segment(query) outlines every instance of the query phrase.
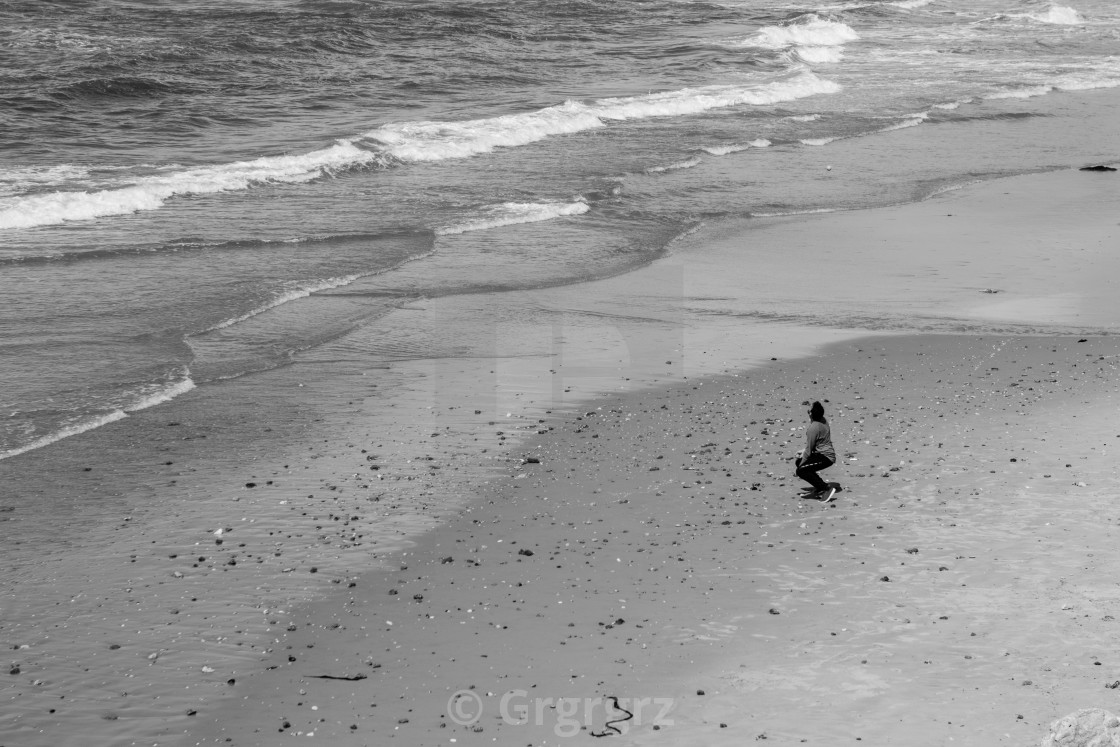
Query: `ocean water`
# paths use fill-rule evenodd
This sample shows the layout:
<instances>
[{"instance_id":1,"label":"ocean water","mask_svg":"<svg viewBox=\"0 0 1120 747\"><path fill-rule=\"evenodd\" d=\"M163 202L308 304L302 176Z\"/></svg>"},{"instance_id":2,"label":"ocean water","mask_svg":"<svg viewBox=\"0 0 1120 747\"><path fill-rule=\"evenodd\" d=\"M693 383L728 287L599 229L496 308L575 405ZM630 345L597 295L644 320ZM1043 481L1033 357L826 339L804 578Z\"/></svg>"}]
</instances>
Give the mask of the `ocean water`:
<instances>
[{"instance_id":1,"label":"ocean water","mask_svg":"<svg viewBox=\"0 0 1120 747\"><path fill-rule=\"evenodd\" d=\"M2 287L0 456L13 456L218 380L288 364L291 356L385 311L390 302L323 316L281 310L427 257L427 287L403 288L397 298L563 283L621 271L657 258L676 235L719 217L840 208L912 200L960 179L1056 166L1061 141L993 155L991 161L919 163L887 185L873 167L844 188L821 195L810 179L788 178L810 158L827 157L827 143L912 127L962 132L978 121L1046 116L1081 92L1120 85L1116 7L1089 0L1077 8L1029 2L778 3L748 2L402 3L386 2L90 3L7 2L1 7L0 260ZM515 272L439 260L484 246L519 257ZM547 221L547 240L526 244L510 226Z\"/></svg>"},{"instance_id":2,"label":"ocean water","mask_svg":"<svg viewBox=\"0 0 1120 747\"><path fill-rule=\"evenodd\" d=\"M185 685L206 661L255 659L231 634L267 635L276 597L300 599L314 592L261 555L244 588L259 591L244 610L212 591L235 582L199 573L195 594L213 605L168 624L157 612L166 592L106 569L159 553L163 577L229 519L212 501L234 474L261 481L252 465L298 453L319 423L344 421L357 399L387 410L418 401L417 369L394 364L461 357L466 372L477 349L503 346L460 318L447 318L438 335L417 335L388 315L436 297L470 296L483 308L495 292L542 289L625 273L665 256L682 236L721 221L905 203L978 179L1117 160L1115 117L1099 97L1120 86L1120 8L1105 0L1075 0L1071 5L1019 0L910 0L855 2L577 0L243 0L239 2L2 0L0 9L0 551L7 566L0 628L29 673L0 692L0 726L19 744L119 744L156 735L197 696ZM151 698L133 711L112 711L125 682L191 635L209 643L145 685ZM260 537L290 530L292 504L244 499ZM128 639L137 646L130 664L89 664ZM415 505L433 516L455 505L455 497L435 490ZM365 530L385 543L400 535L389 511ZM317 477L285 476L293 492L322 491ZM114 608L104 593L83 599L83 588L101 581L118 592ZM45 701L67 696L86 705L53 714ZM445 423L469 450L466 416ZM360 390L316 385L341 378L366 382ZM310 540L288 556L318 557ZM400 433L375 433L370 440L406 441ZM817 178L827 164L837 178Z\"/></svg>"}]
</instances>

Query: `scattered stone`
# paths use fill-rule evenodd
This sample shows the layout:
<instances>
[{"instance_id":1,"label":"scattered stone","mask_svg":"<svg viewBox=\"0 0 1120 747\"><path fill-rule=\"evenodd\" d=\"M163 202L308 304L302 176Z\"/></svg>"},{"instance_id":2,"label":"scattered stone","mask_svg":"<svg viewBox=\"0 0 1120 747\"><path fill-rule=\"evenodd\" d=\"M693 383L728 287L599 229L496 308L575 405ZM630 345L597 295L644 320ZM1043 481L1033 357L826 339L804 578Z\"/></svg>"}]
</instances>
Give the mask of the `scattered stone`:
<instances>
[{"instance_id":1,"label":"scattered stone","mask_svg":"<svg viewBox=\"0 0 1120 747\"><path fill-rule=\"evenodd\" d=\"M534 551L527 549L523 548L518 550L518 555L525 556L529 557L534 555Z\"/></svg>"}]
</instances>

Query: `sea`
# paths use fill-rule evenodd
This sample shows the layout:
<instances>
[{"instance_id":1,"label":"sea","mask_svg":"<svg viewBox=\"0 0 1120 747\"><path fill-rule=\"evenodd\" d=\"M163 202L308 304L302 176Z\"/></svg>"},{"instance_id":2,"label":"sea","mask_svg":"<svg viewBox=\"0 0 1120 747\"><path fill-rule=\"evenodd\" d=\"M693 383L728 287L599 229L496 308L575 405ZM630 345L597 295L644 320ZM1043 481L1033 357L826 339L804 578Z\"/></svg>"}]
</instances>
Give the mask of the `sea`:
<instances>
[{"instance_id":1,"label":"sea","mask_svg":"<svg viewBox=\"0 0 1120 747\"><path fill-rule=\"evenodd\" d=\"M626 275L667 257L688 237L726 222L906 204L971 182L1117 160L1120 151L1111 89L1120 88L1120 6L1109 0L874 0L843 2L747 0L0 0L0 568L0 745L168 744L201 705L229 695L230 667L251 668L286 607L316 597L318 578L339 582L459 506L465 494L436 479L405 430L433 437L431 418L402 417L356 442L362 414L434 408L431 360L470 376L482 350L504 350L493 328L456 313L424 328L407 323L408 311L453 296L483 313L496 299ZM481 406L445 405L459 452L478 455L473 420L508 415L493 397ZM322 494L350 491L378 506L360 518L321 507ZM394 499L385 479L429 488Z\"/></svg>"}]
</instances>

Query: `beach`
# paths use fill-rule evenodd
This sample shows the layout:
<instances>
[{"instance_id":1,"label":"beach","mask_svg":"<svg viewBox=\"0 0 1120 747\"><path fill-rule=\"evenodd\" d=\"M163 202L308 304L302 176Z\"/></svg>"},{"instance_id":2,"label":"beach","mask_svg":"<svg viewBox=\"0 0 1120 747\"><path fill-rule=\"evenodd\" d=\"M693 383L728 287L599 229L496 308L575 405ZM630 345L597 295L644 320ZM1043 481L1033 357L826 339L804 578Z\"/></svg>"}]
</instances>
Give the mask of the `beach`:
<instances>
[{"instance_id":1,"label":"beach","mask_svg":"<svg viewBox=\"0 0 1120 747\"><path fill-rule=\"evenodd\" d=\"M1114 446L1120 323L1115 114L1120 98L1114 4L1081 0L1076 8L1021 0L896 0L823 6L762 0L462 3L310 0L212 5L104 0L86 9L17 0L0 7L1 87L0 176L0 584L0 747L184 747L202 745L556 745L597 738L627 744L855 743L913 745L1042 744L1056 720L1086 707L1120 713L1120 666L1110 652L1118 609ZM814 400L824 404L839 459L824 475L843 487L829 504L806 498L792 469Z\"/></svg>"},{"instance_id":2,"label":"beach","mask_svg":"<svg viewBox=\"0 0 1120 747\"><path fill-rule=\"evenodd\" d=\"M762 738L787 743L958 744L1033 744L1047 734L1050 722L1082 707L1115 707L1117 669L1109 648L1116 612L1114 468L1117 340L1104 335L891 333L822 344L814 353L714 371L698 347L683 356L705 372L599 399L540 418L460 514L385 559L385 569L346 577L325 600L275 616L265 668L236 679L235 695L203 726L183 726L189 744L286 744L313 738L340 744L559 744L594 732L634 744L729 744ZM801 446L808 402L824 400L840 459L827 475L845 486L832 505L803 500L789 460ZM970 189L951 208L991 216L1004 193L1027 184L1036 195L1098 176L1074 172L1014 179ZM933 202L830 219L890 231L897 220L936 243L946 238L926 228L950 202ZM1066 321L1049 303L1001 305L1022 311L1014 324L1043 327ZM1115 228L1081 214L1085 251ZM1068 303L1098 327L1110 313L1097 295L1091 304ZM725 327L722 348L703 336L718 357L734 353L733 334ZM974 240L984 240L985 223L963 216ZM979 286L960 298L984 300ZM615 376L636 379L636 365Z\"/></svg>"},{"instance_id":3,"label":"beach","mask_svg":"<svg viewBox=\"0 0 1120 747\"><path fill-rule=\"evenodd\" d=\"M646 703L621 737L626 743L733 744L763 737L783 743L1037 744L1051 720L1081 707L1113 705L1117 668L1108 643L1116 626L1114 469L1107 456L1115 441L1117 343L1107 338L904 336L840 343L823 355L659 391L606 400L526 444L535 462L516 465L484 500L396 557L397 569L365 575L320 604L282 620L268 670L237 686L248 690L199 744L281 744L312 737L340 744L557 744L604 729L613 695L627 708ZM833 371L829 412L843 462L829 475L846 485L835 504L799 500L788 462L804 423L802 396L823 370ZM480 719L457 725L454 693L466 691L460 716Z\"/></svg>"}]
</instances>

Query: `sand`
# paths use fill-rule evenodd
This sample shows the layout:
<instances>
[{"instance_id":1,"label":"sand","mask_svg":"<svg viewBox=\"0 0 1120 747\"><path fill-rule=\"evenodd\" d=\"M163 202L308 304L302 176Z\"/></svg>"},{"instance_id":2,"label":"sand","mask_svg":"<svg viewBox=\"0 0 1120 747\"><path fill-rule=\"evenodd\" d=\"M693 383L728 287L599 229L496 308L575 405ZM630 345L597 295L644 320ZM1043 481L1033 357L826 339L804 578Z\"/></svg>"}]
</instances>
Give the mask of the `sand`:
<instances>
[{"instance_id":1,"label":"sand","mask_svg":"<svg viewBox=\"0 0 1120 747\"><path fill-rule=\"evenodd\" d=\"M283 744L313 736L332 744L558 744L571 735L605 731L607 719L626 715L607 706L609 696L637 715L611 736L633 744L736 744L761 738L791 743L1036 744L1052 719L1083 706L1114 705L1120 665L1114 654L1120 561L1113 552L1120 526L1109 447L1120 446L1114 412L1120 341L1098 339L917 336L844 343L817 357L658 392L607 400L525 444L525 462L470 509L399 556L398 570L366 575L293 619L277 641L267 670L237 685L243 695L196 740L202 744ZM801 445L806 393L827 373L829 410L841 461L828 475L846 486L832 505L802 500L787 458Z\"/></svg>"},{"instance_id":2,"label":"sand","mask_svg":"<svg viewBox=\"0 0 1120 747\"><path fill-rule=\"evenodd\" d=\"M518 431L491 421L495 449L510 458L488 483L473 485L460 513L388 558L388 567L340 578L318 601L274 615L268 656L200 714L168 724L162 743L267 745L317 741L334 745L555 744L598 736L629 744L713 745L748 742L938 745L1038 744L1053 720L1082 707L1116 707L1120 666L1112 650L1120 608L1116 554L1120 515L1114 495L1118 342L1111 288L1116 228L1104 209L1117 187L1093 175L1066 172L991 183L911 206L767 224L703 238L647 272L534 296L534 303L579 322L560 327L570 382L597 383L600 393L577 402L538 368L558 361L554 354L504 359L497 402L517 402ZM804 312L795 287L754 282L734 260L754 240L791 247L778 273L793 273L805 235L864 252L847 267L837 308L863 304L879 328L860 327L853 313ZM834 505L803 500L789 460L800 448L809 400L824 399L841 461L826 474L845 486ZM613 343L594 333L577 345L587 318L618 332ZM462 299L441 299L424 310L432 318L462 310ZM911 245L904 254L877 254L892 236ZM1062 220L1027 220L1049 204ZM886 334L919 320L926 334ZM649 278L666 280L673 294L650 291ZM504 332L532 327L510 314ZM951 211L957 230L935 228ZM1047 250L1054 269L1038 270Z\"/></svg>"},{"instance_id":3,"label":"sand","mask_svg":"<svg viewBox=\"0 0 1120 747\"><path fill-rule=\"evenodd\" d=\"M570 738L681 745L767 741L928 745L1039 744L1051 721L1081 708L1118 709L1120 667L1110 654L1118 611L1114 447L1119 306L1115 175L1066 171L971 184L911 206L709 225L676 244L669 256L633 273L565 287L423 300L301 356L290 367L198 390L110 425L2 463L7 486L0 515L13 561L0 594L8 676L0 685L0 746L371 744L559 744ZM842 459L828 474L846 487L832 506L801 500L791 469L811 399L824 399ZM434 340L447 357L407 356L409 339ZM465 323L476 333L469 341L448 336Z\"/></svg>"}]
</instances>

